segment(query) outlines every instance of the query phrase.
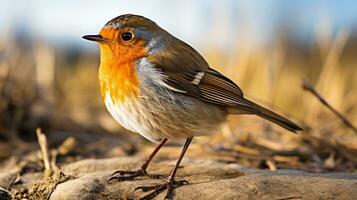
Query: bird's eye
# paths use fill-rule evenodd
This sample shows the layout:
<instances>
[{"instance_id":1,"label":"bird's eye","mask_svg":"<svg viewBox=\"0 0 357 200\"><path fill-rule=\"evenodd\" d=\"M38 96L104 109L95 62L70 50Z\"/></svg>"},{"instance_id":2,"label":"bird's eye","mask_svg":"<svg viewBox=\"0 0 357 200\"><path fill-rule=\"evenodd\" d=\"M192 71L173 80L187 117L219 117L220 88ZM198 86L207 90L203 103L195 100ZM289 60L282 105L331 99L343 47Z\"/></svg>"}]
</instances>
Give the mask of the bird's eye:
<instances>
[{"instance_id":1,"label":"bird's eye","mask_svg":"<svg viewBox=\"0 0 357 200\"><path fill-rule=\"evenodd\" d=\"M125 32L121 34L121 39L124 41L129 41L133 38L133 34L130 32Z\"/></svg>"}]
</instances>

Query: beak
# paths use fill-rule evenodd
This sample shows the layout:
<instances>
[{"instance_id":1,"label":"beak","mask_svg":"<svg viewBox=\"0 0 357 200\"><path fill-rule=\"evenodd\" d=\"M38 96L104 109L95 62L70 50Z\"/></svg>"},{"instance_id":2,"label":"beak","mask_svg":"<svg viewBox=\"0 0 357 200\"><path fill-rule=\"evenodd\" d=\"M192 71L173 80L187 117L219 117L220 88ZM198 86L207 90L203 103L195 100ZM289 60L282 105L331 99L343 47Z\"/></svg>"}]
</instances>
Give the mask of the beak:
<instances>
[{"instance_id":1,"label":"beak","mask_svg":"<svg viewBox=\"0 0 357 200\"><path fill-rule=\"evenodd\" d=\"M108 40L102 36L98 34L99 35L86 35L82 37L84 39L97 42L105 42Z\"/></svg>"}]
</instances>

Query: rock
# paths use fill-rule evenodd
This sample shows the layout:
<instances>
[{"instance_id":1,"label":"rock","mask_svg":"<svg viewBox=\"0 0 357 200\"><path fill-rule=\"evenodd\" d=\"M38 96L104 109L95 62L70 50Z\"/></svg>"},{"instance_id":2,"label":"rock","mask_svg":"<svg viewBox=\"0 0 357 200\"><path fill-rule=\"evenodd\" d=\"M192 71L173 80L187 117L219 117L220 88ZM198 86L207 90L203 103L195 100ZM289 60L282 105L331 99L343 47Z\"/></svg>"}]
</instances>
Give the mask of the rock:
<instances>
[{"instance_id":1,"label":"rock","mask_svg":"<svg viewBox=\"0 0 357 200\"><path fill-rule=\"evenodd\" d=\"M92 173L73 180L68 181L62 184L58 185L54 193L52 193L51 199L65 200L66 199L104 199L105 196L103 194L107 193L105 186L101 180L103 176L100 175L100 173Z\"/></svg>"},{"instance_id":2,"label":"rock","mask_svg":"<svg viewBox=\"0 0 357 200\"><path fill-rule=\"evenodd\" d=\"M9 200L13 199L11 193L3 188L0 187L0 200Z\"/></svg>"},{"instance_id":3,"label":"rock","mask_svg":"<svg viewBox=\"0 0 357 200\"><path fill-rule=\"evenodd\" d=\"M185 179L189 181L190 185L185 185L175 189L174 199L200 199L204 200L211 199L278 199L282 200L293 199L357 199L357 173L326 173L322 174L310 173L294 170L280 170L274 171L251 169L245 168L237 164L227 164L216 161L185 158L182 163L182 167L178 171L177 176L177 180ZM59 184L53 192L50 199L54 200L77 199L136 199L144 194L138 190L134 192L136 187L164 182L166 179L158 179L154 180L145 177L141 177L132 181L117 182L107 183L107 179L115 169L136 169L142 162L129 157L122 157L123 158L100 159L91 159L79 161L68 165L62 168L63 173L75 176L75 179ZM148 169L149 173L161 174L167 176L174 165L176 161L161 161L157 162L153 162ZM162 193L154 199L163 199L166 193Z\"/></svg>"}]
</instances>

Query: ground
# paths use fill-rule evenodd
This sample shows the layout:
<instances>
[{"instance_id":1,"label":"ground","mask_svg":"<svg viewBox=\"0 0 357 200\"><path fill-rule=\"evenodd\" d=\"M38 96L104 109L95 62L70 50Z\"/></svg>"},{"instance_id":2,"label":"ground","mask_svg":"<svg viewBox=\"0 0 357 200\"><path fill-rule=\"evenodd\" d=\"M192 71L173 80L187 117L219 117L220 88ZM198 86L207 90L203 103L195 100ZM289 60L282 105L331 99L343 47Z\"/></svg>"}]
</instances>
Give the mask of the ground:
<instances>
[{"instance_id":1,"label":"ground","mask_svg":"<svg viewBox=\"0 0 357 200\"><path fill-rule=\"evenodd\" d=\"M94 142L88 139L91 134L77 134L77 138L69 137L55 149L51 150L52 159L51 164L53 165L53 152L57 152L56 161L52 174L46 174L43 170L41 151L35 150L24 154L19 161L14 157L4 162L1 169L0 178L0 186L2 190L0 194L0 199L6 199L7 195L18 199L49 199L53 200L72 199L136 199L146 194L139 190L134 191L136 187L149 185L164 182L165 178L153 180L142 176L133 181L115 182L107 182L109 176L117 169L135 169L139 167L154 146L148 143L137 147L118 135L96 135L95 137L102 138ZM186 179L190 184L181 186L174 191L174 199L275 199L279 200L296 199L357 199L357 172L326 171L319 173L298 169L272 169L268 167L255 168L241 165L237 159L233 159L236 155L207 147L208 143L196 140L189 149L178 171L177 180ZM180 145L172 144L163 148L148 169L150 173L160 174L168 176L180 151ZM156 199L164 199L165 192L156 197ZM83 138L87 138L86 142Z\"/></svg>"}]
</instances>

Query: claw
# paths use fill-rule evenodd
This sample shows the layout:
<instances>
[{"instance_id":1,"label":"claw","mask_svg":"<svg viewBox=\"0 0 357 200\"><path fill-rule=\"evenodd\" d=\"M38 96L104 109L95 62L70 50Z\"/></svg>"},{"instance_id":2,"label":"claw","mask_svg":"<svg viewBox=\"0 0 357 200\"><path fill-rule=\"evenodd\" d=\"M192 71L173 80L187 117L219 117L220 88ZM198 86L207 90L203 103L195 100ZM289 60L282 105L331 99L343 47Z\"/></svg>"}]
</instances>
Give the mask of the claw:
<instances>
[{"instance_id":1,"label":"claw","mask_svg":"<svg viewBox=\"0 0 357 200\"><path fill-rule=\"evenodd\" d=\"M122 170L118 170L112 173L112 174L107 181L108 183L112 181L113 180L121 181L132 180L137 177L142 176L146 176L153 179L159 179L163 177L162 175L152 174L148 174L145 170L141 169L137 169L139 170L132 171L128 170L129 171Z\"/></svg>"},{"instance_id":2,"label":"claw","mask_svg":"<svg viewBox=\"0 0 357 200\"><path fill-rule=\"evenodd\" d=\"M185 180L182 180L178 181L168 181L164 183L150 186L143 186L137 187L134 191L140 190L144 192L147 192L152 190L153 191L144 196L139 199L145 200L154 198L156 196L166 189L167 189L167 193L165 197L165 199L169 198L171 194L171 193L175 187L179 187L180 186L189 184L189 182Z\"/></svg>"},{"instance_id":3,"label":"claw","mask_svg":"<svg viewBox=\"0 0 357 200\"><path fill-rule=\"evenodd\" d=\"M115 176L110 176L108 180L107 179L107 183L109 183L113 180L118 178Z\"/></svg>"},{"instance_id":4,"label":"claw","mask_svg":"<svg viewBox=\"0 0 357 200\"><path fill-rule=\"evenodd\" d=\"M151 199L159 194L167 188L167 186L168 185L164 184L159 186L158 187L148 194L140 198L140 200L146 200Z\"/></svg>"},{"instance_id":5,"label":"claw","mask_svg":"<svg viewBox=\"0 0 357 200\"><path fill-rule=\"evenodd\" d=\"M144 174L143 170L140 169L140 170L133 171L117 170L114 172L113 172L111 176L113 176L117 174L121 175L128 174L136 174L142 172Z\"/></svg>"}]
</instances>

